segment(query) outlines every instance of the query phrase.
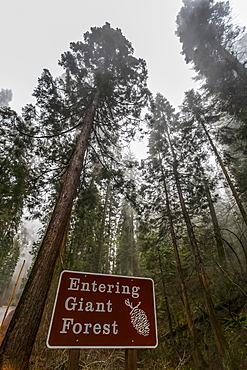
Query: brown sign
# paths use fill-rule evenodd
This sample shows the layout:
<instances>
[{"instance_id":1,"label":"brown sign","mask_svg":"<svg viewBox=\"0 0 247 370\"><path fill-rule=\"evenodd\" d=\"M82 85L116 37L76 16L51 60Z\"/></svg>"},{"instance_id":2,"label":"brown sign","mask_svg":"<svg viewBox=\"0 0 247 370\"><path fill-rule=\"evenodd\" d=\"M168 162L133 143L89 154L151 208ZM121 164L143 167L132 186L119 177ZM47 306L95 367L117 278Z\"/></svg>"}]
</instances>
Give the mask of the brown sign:
<instances>
[{"instance_id":1,"label":"brown sign","mask_svg":"<svg viewBox=\"0 0 247 370\"><path fill-rule=\"evenodd\" d=\"M155 309L153 279L76 272L64 270L61 274L51 320L47 341L48 348L98 348L102 347L123 348L153 348L157 346L157 335Z\"/></svg>"}]
</instances>

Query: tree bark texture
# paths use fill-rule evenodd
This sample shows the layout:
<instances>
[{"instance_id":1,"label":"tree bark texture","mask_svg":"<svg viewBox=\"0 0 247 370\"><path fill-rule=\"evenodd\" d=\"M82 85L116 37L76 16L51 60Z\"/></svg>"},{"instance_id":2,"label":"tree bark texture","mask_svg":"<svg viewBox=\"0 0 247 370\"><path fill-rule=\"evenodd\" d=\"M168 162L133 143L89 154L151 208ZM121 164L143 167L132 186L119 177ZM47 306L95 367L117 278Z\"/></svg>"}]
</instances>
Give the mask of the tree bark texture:
<instances>
[{"instance_id":1,"label":"tree bark texture","mask_svg":"<svg viewBox=\"0 0 247 370\"><path fill-rule=\"evenodd\" d=\"M23 370L27 369L30 356L42 316L46 298L48 293L52 278L56 261L59 255L60 250L70 217L74 199L77 193L77 189L80 181L80 177L83 166L83 161L93 125L94 116L96 111L99 97L99 91L96 91L93 101L85 117L82 129L77 141L75 149L63 178L63 182L45 235L29 278L19 303L4 339L0 351L0 368L3 370Z\"/></svg>"}]
</instances>

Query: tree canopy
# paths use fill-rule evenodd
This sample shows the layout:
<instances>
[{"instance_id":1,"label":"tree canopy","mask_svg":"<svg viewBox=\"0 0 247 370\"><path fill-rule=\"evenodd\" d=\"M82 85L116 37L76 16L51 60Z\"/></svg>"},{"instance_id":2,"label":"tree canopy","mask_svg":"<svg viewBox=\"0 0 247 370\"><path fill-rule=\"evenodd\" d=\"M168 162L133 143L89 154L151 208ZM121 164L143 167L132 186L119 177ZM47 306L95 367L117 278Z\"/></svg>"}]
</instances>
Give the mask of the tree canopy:
<instances>
[{"instance_id":1,"label":"tree canopy","mask_svg":"<svg viewBox=\"0 0 247 370\"><path fill-rule=\"evenodd\" d=\"M181 107L175 109L160 92L154 98L147 87L147 66L143 59L135 57L133 48L120 29L113 29L109 23L90 29L81 41L70 43L70 50L63 53L59 61L64 73L55 78L47 68L43 70L33 94L37 102L25 106L20 117L7 106L10 100L9 92L0 111L1 127L0 152L0 238L0 294L9 282L19 254L18 232L24 214L41 220L40 240L33 247L33 264L19 302L0 349L0 367L15 369L53 368L62 369L70 356L67 351L51 353L44 345L59 274L64 268L106 274L136 275L153 278L155 284L159 347L148 351L138 351L138 367L145 369L203 369L211 368L234 370L245 367L246 359L246 330L247 326L246 275L247 264L245 160L247 139L239 133L247 127L245 119L246 70L243 57L238 57L238 42L243 30L231 23L229 3L211 0L191 1L185 0L177 18L177 33L183 45L183 53L187 63L193 63L195 69L204 84L200 91L186 91ZM80 351L81 365L88 367L116 369L123 366L123 353L111 350L100 351ZM141 162L127 148L136 133L144 134L148 142L147 155Z\"/></svg>"}]
</instances>

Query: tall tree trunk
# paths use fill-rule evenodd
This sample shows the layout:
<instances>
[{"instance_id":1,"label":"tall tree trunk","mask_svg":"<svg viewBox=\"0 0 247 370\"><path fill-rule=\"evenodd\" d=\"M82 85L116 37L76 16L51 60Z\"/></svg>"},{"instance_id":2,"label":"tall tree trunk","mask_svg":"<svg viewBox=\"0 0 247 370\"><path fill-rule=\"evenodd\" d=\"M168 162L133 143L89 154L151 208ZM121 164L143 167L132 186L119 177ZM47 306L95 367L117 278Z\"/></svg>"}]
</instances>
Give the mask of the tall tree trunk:
<instances>
[{"instance_id":1,"label":"tall tree trunk","mask_svg":"<svg viewBox=\"0 0 247 370\"><path fill-rule=\"evenodd\" d=\"M105 198L103 210L103 213L101 221L99 236L98 241L98 247L96 252L95 267L96 272L100 272L101 266L102 253L104 248L105 236L105 231L106 221L107 211L111 194L111 185L110 180L108 180L107 185Z\"/></svg>"},{"instance_id":2,"label":"tall tree trunk","mask_svg":"<svg viewBox=\"0 0 247 370\"><path fill-rule=\"evenodd\" d=\"M139 269L138 262L136 265L134 262L134 256L136 244L135 242L134 229L134 216L133 209L131 205L129 205L128 208L128 217L126 222L130 223L129 224L130 234L130 240L131 244L130 249L131 256L130 257L130 270L134 277L136 274ZM137 365L138 361L137 350L136 348L132 349L126 349L125 352L125 370L137 370Z\"/></svg>"},{"instance_id":3,"label":"tall tree trunk","mask_svg":"<svg viewBox=\"0 0 247 370\"><path fill-rule=\"evenodd\" d=\"M197 120L200 122L202 126L209 141L215 155L224 174L228 184L232 192L232 194L235 199L240 212L246 225L247 225L247 214L238 195L238 194L234 185L223 162L218 152L216 147L213 142L204 123L203 123L201 119Z\"/></svg>"},{"instance_id":4,"label":"tall tree trunk","mask_svg":"<svg viewBox=\"0 0 247 370\"><path fill-rule=\"evenodd\" d=\"M134 212L132 207L130 204L129 208L130 206L129 212L130 212L129 216L130 216L129 222L130 222L130 246L130 254L131 252L130 261L130 268L134 276L137 276L139 272L139 266L137 254L137 247L135 235L134 220Z\"/></svg>"},{"instance_id":5,"label":"tall tree trunk","mask_svg":"<svg viewBox=\"0 0 247 370\"><path fill-rule=\"evenodd\" d=\"M168 131L168 138L174 162L173 163L173 171L177 189L182 210L184 219L186 224L187 230L195 260L195 264L199 279L202 289L205 301L208 311L209 318L214 336L219 355L220 355L224 369L231 370L238 370L238 368L234 361L230 351L229 347L218 318L215 310L208 282L206 275L204 266L198 246L195 235L193 226L190 219L185 203L180 183L178 171L178 164L175 151L174 151L169 133Z\"/></svg>"},{"instance_id":6,"label":"tall tree trunk","mask_svg":"<svg viewBox=\"0 0 247 370\"><path fill-rule=\"evenodd\" d=\"M172 322L172 317L169 303L167 291L166 287L166 283L164 277L165 273L164 272L162 260L160 250L158 247L159 270L160 269L162 284L164 297L167 315L168 319L168 323L170 335L173 347L174 347L174 336Z\"/></svg>"},{"instance_id":7,"label":"tall tree trunk","mask_svg":"<svg viewBox=\"0 0 247 370\"><path fill-rule=\"evenodd\" d=\"M203 181L204 183L206 194L207 199L211 217L213 225L217 251L218 257L220 263L224 263L225 261L225 253L224 248L223 241L219 225L218 220L213 202L210 190L206 178L204 177Z\"/></svg>"},{"instance_id":8,"label":"tall tree trunk","mask_svg":"<svg viewBox=\"0 0 247 370\"><path fill-rule=\"evenodd\" d=\"M1 347L0 352L0 368L6 370L22 370L27 369L30 356L35 339L39 326L46 299L51 282L55 265L69 220L74 199L77 193L77 189L80 181L80 176L83 166L83 161L93 125L94 116L97 108L99 97L99 91L97 90L91 105L84 120L84 123L74 151L65 174L63 177L63 181L53 213L34 265L18 306L16 310Z\"/></svg>"},{"instance_id":9,"label":"tall tree trunk","mask_svg":"<svg viewBox=\"0 0 247 370\"><path fill-rule=\"evenodd\" d=\"M177 269L180 283L181 287L182 295L189 331L192 341L192 353L194 364L196 369L200 370L204 370L208 368L208 366L199 348L198 343L198 339L195 328L190 307L187 291L182 270L182 267L179 252L175 230L171 211L168 191L165 179L165 175L163 171L163 166L160 160L160 166L161 166L165 196L170 230L174 252Z\"/></svg>"},{"instance_id":10,"label":"tall tree trunk","mask_svg":"<svg viewBox=\"0 0 247 370\"><path fill-rule=\"evenodd\" d=\"M105 274L109 274L110 272L111 266L110 262L112 243L112 231L114 227L112 224L112 202L112 198L111 187L109 187L109 193L110 191L109 198L110 196L109 205L109 220L107 229L108 235L105 254L105 263L104 270Z\"/></svg>"},{"instance_id":11,"label":"tall tree trunk","mask_svg":"<svg viewBox=\"0 0 247 370\"><path fill-rule=\"evenodd\" d=\"M38 369L42 369L44 366L46 360L47 362L47 356L51 350L47 348L44 348L51 317L53 308L54 301L56 296L56 292L61 272L64 270L64 261L66 245L67 235L69 231L69 222L66 228L66 230L64 234L62 243L60 249L59 256L56 262L52 279L42 314L42 318L39 327L31 354L30 361L34 360ZM39 355L42 353L42 356Z\"/></svg>"}]
</instances>

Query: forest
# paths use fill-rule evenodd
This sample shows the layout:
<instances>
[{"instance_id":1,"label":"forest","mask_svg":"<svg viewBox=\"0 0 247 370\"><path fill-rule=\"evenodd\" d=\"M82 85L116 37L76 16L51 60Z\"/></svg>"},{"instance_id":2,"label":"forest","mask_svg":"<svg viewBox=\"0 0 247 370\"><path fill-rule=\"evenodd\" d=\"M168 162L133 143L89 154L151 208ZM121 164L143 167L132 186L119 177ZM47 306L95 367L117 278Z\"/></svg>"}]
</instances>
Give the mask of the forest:
<instances>
[{"instance_id":1,"label":"forest","mask_svg":"<svg viewBox=\"0 0 247 370\"><path fill-rule=\"evenodd\" d=\"M137 360L136 367L126 367L125 349L82 349L76 352L78 366L70 369L110 369L223 370L247 369L247 142L247 37L244 29L233 22L229 2L209 0L184 0L176 20L176 34L180 41L184 59L195 71L199 88L184 92L184 99L180 108L174 108L166 98L159 93L154 96L148 88L148 73L146 61L133 55L134 49L121 30L106 23L101 27L93 27L85 33L82 41L71 42L70 49L62 54L59 63L64 72L60 77L53 77L48 69L44 69L33 92L36 103L23 106L21 116L10 108L12 93L9 89L0 89L0 241L0 305L6 305L13 285L13 274L25 251L31 255L32 263L21 282L21 289L12 304L17 307L7 329L0 329L0 368L7 370L67 369L73 350L47 348L46 339L60 273L65 270L104 274L150 278L154 280L158 335L158 348L134 350ZM140 161L129 145L135 140L147 141L146 157ZM33 239L32 226L36 221L40 225L37 239Z\"/></svg>"}]
</instances>

